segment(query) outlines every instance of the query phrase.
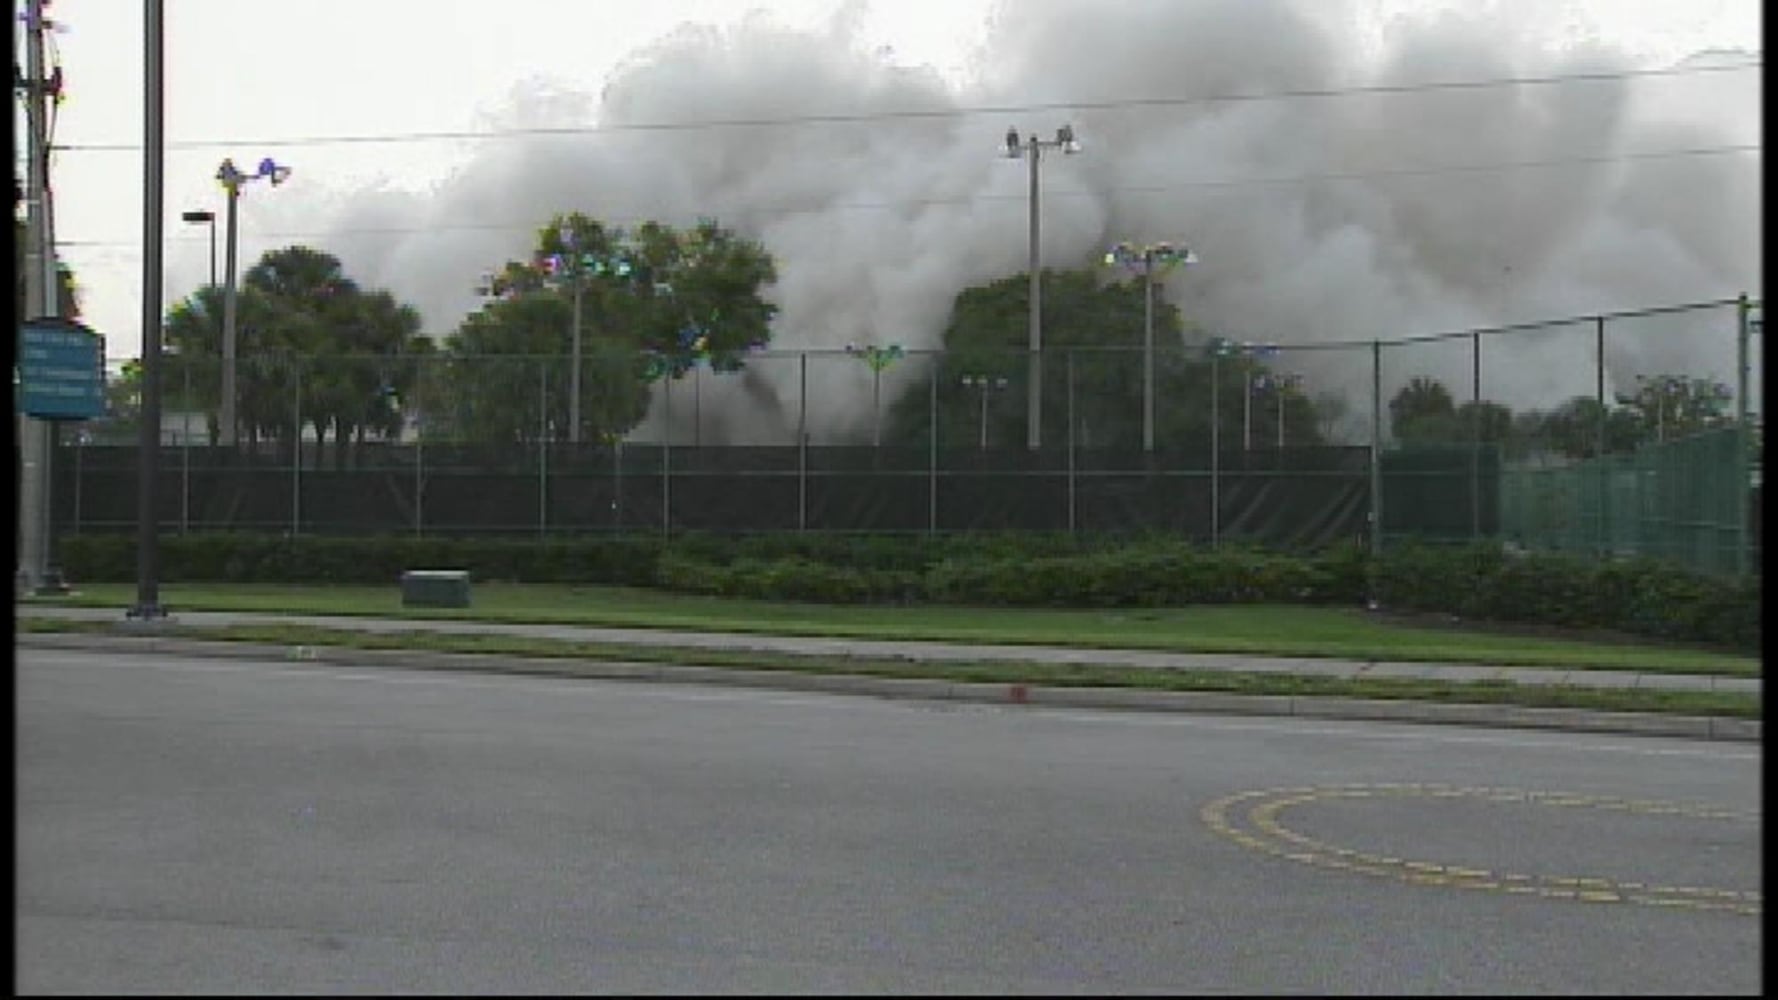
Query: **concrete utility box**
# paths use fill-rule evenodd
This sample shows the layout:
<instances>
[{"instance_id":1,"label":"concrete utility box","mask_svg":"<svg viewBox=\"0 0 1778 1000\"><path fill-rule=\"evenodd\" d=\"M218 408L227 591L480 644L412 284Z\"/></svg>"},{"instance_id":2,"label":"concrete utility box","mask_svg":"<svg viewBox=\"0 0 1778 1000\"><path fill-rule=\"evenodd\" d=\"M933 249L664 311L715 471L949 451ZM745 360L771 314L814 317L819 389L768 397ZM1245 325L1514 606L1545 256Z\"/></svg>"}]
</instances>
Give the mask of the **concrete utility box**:
<instances>
[{"instance_id":1,"label":"concrete utility box","mask_svg":"<svg viewBox=\"0 0 1778 1000\"><path fill-rule=\"evenodd\" d=\"M469 572L464 570L411 570L403 572L401 579L402 602L404 607L431 607L466 608L470 606Z\"/></svg>"}]
</instances>

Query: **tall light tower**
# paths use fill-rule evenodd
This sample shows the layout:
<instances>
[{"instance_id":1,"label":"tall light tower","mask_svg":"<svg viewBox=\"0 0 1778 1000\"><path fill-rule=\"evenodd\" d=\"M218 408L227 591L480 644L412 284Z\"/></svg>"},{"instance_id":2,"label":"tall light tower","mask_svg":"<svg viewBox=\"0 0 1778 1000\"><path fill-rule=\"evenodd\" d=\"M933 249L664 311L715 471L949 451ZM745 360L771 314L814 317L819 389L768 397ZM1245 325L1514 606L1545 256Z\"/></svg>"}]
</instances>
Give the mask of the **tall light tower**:
<instances>
[{"instance_id":1,"label":"tall light tower","mask_svg":"<svg viewBox=\"0 0 1778 1000\"><path fill-rule=\"evenodd\" d=\"M284 182L290 174L290 167L276 164L270 157L261 160L254 174L243 174L228 157L223 160L215 176L226 192L226 280L224 296L222 351L222 381L219 426L221 444L232 447L236 442L236 284L237 256L237 204L241 186L255 180L269 180L274 187Z\"/></svg>"},{"instance_id":2,"label":"tall light tower","mask_svg":"<svg viewBox=\"0 0 1778 1000\"><path fill-rule=\"evenodd\" d=\"M569 401L569 443L578 445L581 439L582 317L587 273L597 270L597 258L582 253L577 235L572 225L565 221L558 228L558 238L563 249L562 253L545 258L546 273L556 275L570 287L572 303L571 336L571 363Z\"/></svg>"},{"instance_id":3,"label":"tall light tower","mask_svg":"<svg viewBox=\"0 0 1778 1000\"><path fill-rule=\"evenodd\" d=\"M880 383L883 371L905 355L905 350L898 344L892 344L885 347L874 345L860 346L856 344L848 344L845 349L847 354L862 358L873 372L873 447L881 447L881 433Z\"/></svg>"},{"instance_id":4,"label":"tall light tower","mask_svg":"<svg viewBox=\"0 0 1778 1000\"><path fill-rule=\"evenodd\" d=\"M960 381L964 387L978 389L980 398L979 447L985 452L988 442L987 402L989 390L1004 391L1008 384L1006 377L978 374L964 374Z\"/></svg>"},{"instance_id":5,"label":"tall light tower","mask_svg":"<svg viewBox=\"0 0 1778 1000\"><path fill-rule=\"evenodd\" d=\"M1042 150L1046 148L1058 149L1068 155L1082 150L1070 125L1064 124L1057 131L1054 140L1045 140L1034 134L1022 142L1016 129L1009 129L1005 137L1006 155L1011 158L1025 157L1029 162L1029 242L1028 263L1030 287L1029 295L1028 396L1027 447L1032 450L1038 449L1041 441L1041 306L1039 236L1039 166Z\"/></svg>"},{"instance_id":6,"label":"tall light tower","mask_svg":"<svg viewBox=\"0 0 1778 1000\"><path fill-rule=\"evenodd\" d=\"M1153 291L1154 277L1157 272L1164 273L1174 266L1196 264L1199 258L1189 249L1166 242L1137 246L1121 241L1108 251L1104 259L1106 265L1120 265L1143 275L1145 297L1143 363L1143 448L1145 452L1153 452L1155 433L1154 348L1154 302Z\"/></svg>"},{"instance_id":7,"label":"tall light tower","mask_svg":"<svg viewBox=\"0 0 1778 1000\"><path fill-rule=\"evenodd\" d=\"M1252 374L1252 362L1245 362L1243 369L1243 451L1251 451L1251 412L1253 395L1258 390L1264 387L1261 380ZM1279 352L1278 346L1271 344L1254 344L1250 342L1244 342L1233 349L1234 353L1244 358L1261 357L1275 357Z\"/></svg>"},{"instance_id":8,"label":"tall light tower","mask_svg":"<svg viewBox=\"0 0 1778 1000\"><path fill-rule=\"evenodd\" d=\"M1255 391L1273 390L1277 409L1276 437L1277 447L1281 452L1285 445L1285 398L1288 390L1299 388L1303 383L1303 376L1298 373L1265 373L1253 376L1251 389Z\"/></svg>"}]
</instances>

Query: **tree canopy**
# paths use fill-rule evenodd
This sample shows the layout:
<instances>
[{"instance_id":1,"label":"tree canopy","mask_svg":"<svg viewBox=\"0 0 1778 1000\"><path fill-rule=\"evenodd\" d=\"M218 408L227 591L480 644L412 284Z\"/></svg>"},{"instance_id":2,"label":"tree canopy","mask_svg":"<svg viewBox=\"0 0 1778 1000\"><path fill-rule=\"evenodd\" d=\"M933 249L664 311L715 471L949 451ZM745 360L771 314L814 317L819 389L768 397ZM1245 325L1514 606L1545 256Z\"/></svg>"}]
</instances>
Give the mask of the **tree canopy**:
<instances>
[{"instance_id":1,"label":"tree canopy","mask_svg":"<svg viewBox=\"0 0 1778 1000\"><path fill-rule=\"evenodd\" d=\"M1733 398L1728 386L1711 380L1670 375L1639 379L1636 392L1616 397L1616 405L1605 405L1593 396L1575 396L1548 411L1528 410L1516 413L1502 404L1485 400L1454 405L1449 389L1426 376L1412 378L1389 402L1391 430L1398 444L1407 447L1469 446L1473 442L1500 446L1510 458L1550 455L1570 459L1586 459L1600 455L1601 433L1606 454L1629 452L1646 443L1680 437L1728 424L1727 403Z\"/></svg>"},{"instance_id":2,"label":"tree canopy","mask_svg":"<svg viewBox=\"0 0 1778 1000\"><path fill-rule=\"evenodd\" d=\"M1059 443L1068 441L1071 354L1076 444L1094 448L1141 448L1143 417L1144 286L1140 279L1107 282L1098 270L1042 271L1043 441ZM985 423L990 446L1023 445L1027 428L1029 274L1019 274L969 288L958 294L943 336L945 355L939 362L938 436L942 447L978 446ZM1302 445L1322 442L1314 407L1296 380L1280 378L1260 356L1237 351L1215 366L1223 448L1236 447L1246 426L1255 442L1275 442L1280 399L1288 444ZM1156 447L1208 447L1211 439L1210 390L1212 369L1205 347L1180 347L1186 323L1159 285L1154 290ZM928 391L910 391L891 406L886 439L913 445L928 439ZM976 375L990 379L987 388L976 387ZM982 392L991 394L984 415ZM1242 393L1253 393L1250 406Z\"/></svg>"},{"instance_id":3,"label":"tree canopy","mask_svg":"<svg viewBox=\"0 0 1778 1000\"><path fill-rule=\"evenodd\" d=\"M487 282L490 300L446 339L437 377L424 406L428 430L454 440L523 444L543 434L569 438L572 341L576 298L580 306L581 356L581 439L608 439L632 429L647 413L650 384L663 378L680 378L700 363L722 373L741 369L747 352L767 344L775 309L760 293L777 278L774 261L764 247L708 220L684 230L649 221L629 233L578 212L558 215L539 231L531 259L506 262Z\"/></svg>"},{"instance_id":4,"label":"tree canopy","mask_svg":"<svg viewBox=\"0 0 1778 1000\"><path fill-rule=\"evenodd\" d=\"M420 333L419 313L384 290L362 290L334 256L302 245L265 253L246 273L236 294L237 415L247 439L297 440L297 411L323 447L332 434L336 465L343 460L349 440L362 441L366 433L396 435L402 427L401 399L410 395L417 370L411 359L431 353L432 343ZM216 440L220 390L223 289L207 286L173 305L167 316L166 344L181 361L167 372L169 397L209 414L212 440Z\"/></svg>"}]
</instances>

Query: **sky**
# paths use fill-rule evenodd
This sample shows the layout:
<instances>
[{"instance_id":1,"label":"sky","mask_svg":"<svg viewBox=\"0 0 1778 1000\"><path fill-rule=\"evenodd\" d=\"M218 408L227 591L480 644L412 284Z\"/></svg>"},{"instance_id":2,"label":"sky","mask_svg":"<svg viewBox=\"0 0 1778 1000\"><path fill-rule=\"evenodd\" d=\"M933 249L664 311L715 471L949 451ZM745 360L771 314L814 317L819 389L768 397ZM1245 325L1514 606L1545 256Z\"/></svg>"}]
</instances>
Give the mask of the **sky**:
<instances>
[{"instance_id":1,"label":"sky","mask_svg":"<svg viewBox=\"0 0 1778 1000\"><path fill-rule=\"evenodd\" d=\"M1043 161L1044 263L1079 267L1117 239L1184 241L1202 262L1169 275L1164 289L1200 329L1291 343L1362 340L1760 293L1760 70L1636 74L1760 59L1760 6L1753 0L840 0L469 3L465 0L309 0L291 5L179 0L165 3L165 307L204 284L212 266L208 230L179 221L183 210L224 208L214 173L224 155L249 168L267 155L293 170L286 185L249 184L240 198L240 266L295 242L336 254L353 277L419 307L428 332L444 337L475 307L478 276L525 252L551 213L578 209L611 221L688 223L708 214L761 242L778 258L776 346L826 348L867 341L933 348L958 290L1026 269L1026 170L996 155L1007 127L1046 133L1066 121L1083 137L1083 155ZM77 273L86 323L104 334L113 359L140 353L144 4L130 0L52 0L53 50L66 82L52 143L58 253ZM1592 384L1587 337L1528 342L1490 372L1489 397L1549 405ZM729 416L730 440L777 433L792 371L764 364L704 404ZM1628 332L1608 353L1614 387L1696 355L1668 326ZM820 381L817 405L837 433L860 432L862 375L854 365ZM1601 73L1606 81L1439 90L1414 84ZM1390 364L1390 382L1420 373L1467 380L1454 359L1430 355ZM1361 384L1360 359L1304 358L1330 384ZM1718 371L1726 358L1717 337L1705 353Z\"/></svg>"}]
</instances>

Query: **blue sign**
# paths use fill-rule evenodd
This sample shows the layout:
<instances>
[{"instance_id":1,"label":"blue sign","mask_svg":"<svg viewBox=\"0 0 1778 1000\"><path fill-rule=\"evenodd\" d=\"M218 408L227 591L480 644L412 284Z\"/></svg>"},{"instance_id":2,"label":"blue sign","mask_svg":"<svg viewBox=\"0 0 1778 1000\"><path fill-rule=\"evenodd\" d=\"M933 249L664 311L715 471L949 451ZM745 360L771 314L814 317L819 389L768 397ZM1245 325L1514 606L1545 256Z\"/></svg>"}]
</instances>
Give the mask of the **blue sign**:
<instances>
[{"instance_id":1,"label":"blue sign","mask_svg":"<svg viewBox=\"0 0 1778 1000\"><path fill-rule=\"evenodd\" d=\"M104 389L104 338L79 323L57 319L28 321L20 327L17 361L18 407L24 415L49 420L85 420L104 416L106 408Z\"/></svg>"}]
</instances>

